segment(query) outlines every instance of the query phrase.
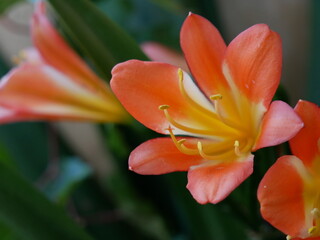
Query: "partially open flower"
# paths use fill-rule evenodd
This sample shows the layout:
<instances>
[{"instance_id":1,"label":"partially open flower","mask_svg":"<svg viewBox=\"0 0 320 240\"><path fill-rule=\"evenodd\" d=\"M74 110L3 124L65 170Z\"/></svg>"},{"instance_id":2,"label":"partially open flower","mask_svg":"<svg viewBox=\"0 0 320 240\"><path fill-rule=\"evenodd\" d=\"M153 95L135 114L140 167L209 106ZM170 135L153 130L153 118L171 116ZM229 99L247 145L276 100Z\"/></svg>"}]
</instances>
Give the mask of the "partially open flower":
<instances>
[{"instance_id":1,"label":"partially open flower","mask_svg":"<svg viewBox=\"0 0 320 240\"><path fill-rule=\"evenodd\" d=\"M1 79L0 88L0 123L27 120L77 120L107 122L123 122L127 120L129 116L115 97L107 84L94 73L86 64L68 45L59 34L49 21L46 15L44 2L39 2L36 7L32 20L31 32L35 48L25 49L16 60L20 64Z\"/></svg>"}]
</instances>

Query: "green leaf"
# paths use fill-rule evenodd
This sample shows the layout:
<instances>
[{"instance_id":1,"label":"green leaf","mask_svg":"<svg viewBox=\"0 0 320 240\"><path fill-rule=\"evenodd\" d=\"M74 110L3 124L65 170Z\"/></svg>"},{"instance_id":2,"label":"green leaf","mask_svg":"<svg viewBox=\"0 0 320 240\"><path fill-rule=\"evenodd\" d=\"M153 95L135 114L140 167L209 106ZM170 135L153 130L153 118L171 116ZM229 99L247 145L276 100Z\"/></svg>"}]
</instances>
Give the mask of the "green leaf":
<instances>
[{"instance_id":1,"label":"green leaf","mask_svg":"<svg viewBox=\"0 0 320 240\"><path fill-rule=\"evenodd\" d=\"M41 174L46 167L49 156L48 151L48 129L49 125L45 123L35 122L26 122L24 123L14 123L10 124L0 125L0 156L3 160L8 162L10 160L20 169L23 175L29 179L34 180L38 179Z\"/></svg>"},{"instance_id":2,"label":"green leaf","mask_svg":"<svg viewBox=\"0 0 320 240\"><path fill-rule=\"evenodd\" d=\"M7 226L14 231L15 234L23 239L34 240L55 240L59 239L68 240L88 240L92 239L76 224L66 215L62 209L52 203L47 199L38 191L16 172L0 162L0 220Z\"/></svg>"},{"instance_id":3,"label":"green leaf","mask_svg":"<svg viewBox=\"0 0 320 240\"><path fill-rule=\"evenodd\" d=\"M0 3L0 15L2 14L9 8L13 5L17 3L23 1L21 0L1 0Z\"/></svg>"},{"instance_id":4,"label":"green leaf","mask_svg":"<svg viewBox=\"0 0 320 240\"><path fill-rule=\"evenodd\" d=\"M115 64L131 59L135 59L146 60L147 58L141 50L137 43L116 24L105 15L92 3L86 0L48 0L52 6L60 20L62 25L70 36L71 40L81 49L86 56L88 56L99 73L105 78L110 79L111 75L111 70Z\"/></svg>"},{"instance_id":5,"label":"green leaf","mask_svg":"<svg viewBox=\"0 0 320 240\"><path fill-rule=\"evenodd\" d=\"M0 239L3 240L22 240L22 239L17 237L11 229L2 222L0 222Z\"/></svg>"}]
</instances>

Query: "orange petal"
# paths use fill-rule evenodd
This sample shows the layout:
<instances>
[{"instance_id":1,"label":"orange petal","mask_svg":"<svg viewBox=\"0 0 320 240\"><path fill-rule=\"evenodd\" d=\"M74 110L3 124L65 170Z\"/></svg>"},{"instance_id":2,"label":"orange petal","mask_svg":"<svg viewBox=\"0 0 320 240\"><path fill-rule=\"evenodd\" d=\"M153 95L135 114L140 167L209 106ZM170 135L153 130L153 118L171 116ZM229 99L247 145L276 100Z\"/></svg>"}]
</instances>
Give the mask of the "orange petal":
<instances>
[{"instance_id":1,"label":"orange petal","mask_svg":"<svg viewBox=\"0 0 320 240\"><path fill-rule=\"evenodd\" d=\"M184 58L183 55L161 44L154 42L144 42L141 46L142 49L145 54L153 61L168 63L169 64L180 67L182 69L187 72L189 71L188 67Z\"/></svg>"},{"instance_id":2,"label":"orange petal","mask_svg":"<svg viewBox=\"0 0 320 240\"><path fill-rule=\"evenodd\" d=\"M188 173L188 183L187 187L193 196L200 204L213 203L217 203L221 201L225 198L251 174L253 170L253 155L249 155L246 159L241 159L240 161L236 161L227 163L222 163L214 165L201 165L191 168Z\"/></svg>"},{"instance_id":3,"label":"orange petal","mask_svg":"<svg viewBox=\"0 0 320 240\"><path fill-rule=\"evenodd\" d=\"M47 65L41 64L26 63L10 71L2 80L0 86L0 106L23 115L33 116L38 119L60 119L102 121L124 121L126 114L116 99L104 98L92 92L80 85L78 85L72 80L66 76Z\"/></svg>"},{"instance_id":4,"label":"orange petal","mask_svg":"<svg viewBox=\"0 0 320 240\"><path fill-rule=\"evenodd\" d=\"M316 159L316 155L320 157L320 126L320 108L316 104L306 101L300 100L295 108L296 113L299 115L304 123L304 127L294 138L289 141L293 154L300 158L306 165L309 165Z\"/></svg>"},{"instance_id":5,"label":"orange petal","mask_svg":"<svg viewBox=\"0 0 320 240\"><path fill-rule=\"evenodd\" d=\"M180 35L181 46L190 70L200 87L208 96L221 93L218 88L222 86L227 86L226 82L222 74L221 64L226 48L225 43L217 29L206 19L198 15L190 13L183 24Z\"/></svg>"},{"instance_id":6,"label":"orange petal","mask_svg":"<svg viewBox=\"0 0 320 240\"><path fill-rule=\"evenodd\" d=\"M290 240L320 240L320 237L311 237L307 238L302 238L304 239L300 238L293 238Z\"/></svg>"},{"instance_id":7,"label":"orange petal","mask_svg":"<svg viewBox=\"0 0 320 240\"><path fill-rule=\"evenodd\" d=\"M184 154L180 152L174 144L171 138L156 138L158 139L153 139L146 142L137 147L130 155L129 160L129 169L140 174L162 174L177 171L187 171L189 168L191 166L200 164L202 159L199 155L193 156ZM190 138L189 141L193 141Z\"/></svg>"},{"instance_id":8,"label":"orange petal","mask_svg":"<svg viewBox=\"0 0 320 240\"><path fill-rule=\"evenodd\" d=\"M266 108L267 108L279 84L282 64L282 53L281 40L278 34L270 30L268 26L263 24L258 24L248 29L237 36L229 45L226 52L225 61L223 65L224 73L231 87L234 85L252 101L257 103L262 102Z\"/></svg>"},{"instance_id":9,"label":"orange petal","mask_svg":"<svg viewBox=\"0 0 320 240\"><path fill-rule=\"evenodd\" d=\"M289 105L284 102L280 101L275 101L271 103L271 104L269 109L262 120L261 129L258 139L252 151L265 147L277 145L286 141L287 141L297 134L298 131L303 127L303 123L297 114L293 110Z\"/></svg>"},{"instance_id":10,"label":"orange petal","mask_svg":"<svg viewBox=\"0 0 320 240\"><path fill-rule=\"evenodd\" d=\"M264 219L265 219L275 227L286 234L295 237L301 237L300 234L308 233L306 228L305 230L305 214L303 194L304 189L303 180L299 172L304 168L302 162L294 156L283 156L277 160L277 161L268 171L263 178L258 189L258 196L261 206L261 212Z\"/></svg>"},{"instance_id":11,"label":"orange petal","mask_svg":"<svg viewBox=\"0 0 320 240\"><path fill-rule=\"evenodd\" d=\"M91 91L96 91L98 92L101 87L105 88L104 82L95 75L86 64L70 47L59 34L53 26L49 21L46 15L46 11L45 6L43 1L41 1L36 4L35 14L33 15L31 29L33 41L35 46L40 53L43 58L47 63L70 77L74 81L86 86L87 88L91 88ZM108 93L110 95L109 88L104 94Z\"/></svg>"},{"instance_id":12,"label":"orange petal","mask_svg":"<svg viewBox=\"0 0 320 240\"><path fill-rule=\"evenodd\" d=\"M183 122L186 126L195 126L195 128L203 122L201 113L197 110L193 109L183 96L179 87L179 83L178 68L168 64L153 62L146 62L135 60L131 60L115 66L112 71L112 78L110 83L113 91L123 105L132 116L146 126L160 133L168 133L166 130L170 125L165 116L163 111L158 109L160 105L167 105L171 106L168 110L172 118L179 122ZM192 92L192 96L196 98L196 101L201 101L199 104L203 106L213 107L204 96L186 73L184 73L184 82L188 91ZM176 129L175 134L179 134ZM220 120L217 124L221 122Z\"/></svg>"},{"instance_id":13,"label":"orange petal","mask_svg":"<svg viewBox=\"0 0 320 240\"><path fill-rule=\"evenodd\" d=\"M9 109L5 108L0 106L0 122L1 124L8 123L23 121L30 120L35 120L37 119L34 114L27 113L23 112L19 112Z\"/></svg>"}]
</instances>

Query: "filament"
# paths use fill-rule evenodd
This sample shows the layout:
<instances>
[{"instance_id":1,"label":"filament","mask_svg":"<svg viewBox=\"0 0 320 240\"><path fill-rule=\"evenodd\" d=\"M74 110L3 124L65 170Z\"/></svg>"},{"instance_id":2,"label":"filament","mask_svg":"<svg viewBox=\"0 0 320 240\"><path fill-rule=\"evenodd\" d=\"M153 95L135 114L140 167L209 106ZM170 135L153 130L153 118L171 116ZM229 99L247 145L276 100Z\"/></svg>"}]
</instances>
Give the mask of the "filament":
<instances>
[{"instance_id":1,"label":"filament","mask_svg":"<svg viewBox=\"0 0 320 240\"><path fill-rule=\"evenodd\" d=\"M165 116L169 123L173 125L175 127L187 132L196 134L207 135L218 135L225 134L228 132L226 131L214 131L206 130L191 128L179 123L172 118L169 113L168 110L170 107L169 105L160 105L158 109L164 111Z\"/></svg>"}]
</instances>

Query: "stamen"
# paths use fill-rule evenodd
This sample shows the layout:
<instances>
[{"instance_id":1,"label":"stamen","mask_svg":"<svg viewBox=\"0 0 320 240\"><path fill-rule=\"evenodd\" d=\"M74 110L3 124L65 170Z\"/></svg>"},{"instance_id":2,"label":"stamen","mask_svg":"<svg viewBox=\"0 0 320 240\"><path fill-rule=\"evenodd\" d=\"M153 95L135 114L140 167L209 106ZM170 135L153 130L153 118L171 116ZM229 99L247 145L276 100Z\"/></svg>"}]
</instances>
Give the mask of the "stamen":
<instances>
[{"instance_id":1,"label":"stamen","mask_svg":"<svg viewBox=\"0 0 320 240\"><path fill-rule=\"evenodd\" d=\"M220 94L214 94L216 95L211 95L210 98L212 100L221 100L222 99L222 95Z\"/></svg>"},{"instance_id":2,"label":"stamen","mask_svg":"<svg viewBox=\"0 0 320 240\"><path fill-rule=\"evenodd\" d=\"M212 95L209 97L212 101L213 99L214 105L214 106L217 116L218 114L219 119L223 120L222 117L219 112L218 100L221 100L222 99L222 95L220 94L214 94L216 95Z\"/></svg>"},{"instance_id":3,"label":"stamen","mask_svg":"<svg viewBox=\"0 0 320 240\"><path fill-rule=\"evenodd\" d=\"M287 235L286 238L286 240L290 240L294 238L293 237L289 235Z\"/></svg>"},{"instance_id":4,"label":"stamen","mask_svg":"<svg viewBox=\"0 0 320 240\"><path fill-rule=\"evenodd\" d=\"M239 157L243 156L242 155L239 148L240 144L238 140L237 139L234 143L234 150L235 154Z\"/></svg>"},{"instance_id":5,"label":"stamen","mask_svg":"<svg viewBox=\"0 0 320 240\"><path fill-rule=\"evenodd\" d=\"M23 51L20 52L16 55L11 58L11 60L14 64L18 65L25 61L26 56L25 55Z\"/></svg>"},{"instance_id":6,"label":"stamen","mask_svg":"<svg viewBox=\"0 0 320 240\"><path fill-rule=\"evenodd\" d=\"M214 120L219 121L225 124L225 126L231 129L236 130L235 126L239 125L237 123L233 123L228 120L222 118L217 110L218 108L218 101L215 101L214 104L215 111L210 111L209 109L205 108L191 98L188 94L185 88L183 83L184 79L183 71L179 68L178 70L179 84L180 91L183 96L192 107L196 110L204 114L209 117L211 117L213 121ZM222 95L220 94L215 94L217 95L212 95L213 99L211 100L218 100L222 99Z\"/></svg>"},{"instance_id":7,"label":"stamen","mask_svg":"<svg viewBox=\"0 0 320 240\"><path fill-rule=\"evenodd\" d=\"M220 111L219 102L223 97L221 94L214 94L216 95L212 95L209 97L213 102L215 110L215 112L217 115L220 121L222 121L224 124L233 128L239 124L231 122L223 117Z\"/></svg>"},{"instance_id":8,"label":"stamen","mask_svg":"<svg viewBox=\"0 0 320 240\"><path fill-rule=\"evenodd\" d=\"M317 227L316 226L312 226L314 227L310 227L308 230L308 232L311 236L317 229Z\"/></svg>"},{"instance_id":9,"label":"stamen","mask_svg":"<svg viewBox=\"0 0 320 240\"><path fill-rule=\"evenodd\" d=\"M174 143L178 149L180 151L185 154L190 155L197 155L198 153L199 152L195 149L192 149L187 147L183 144L186 140L187 139L183 139L177 140L172 130L174 130L169 126L170 127L166 130L168 130L171 137Z\"/></svg>"},{"instance_id":10,"label":"stamen","mask_svg":"<svg viewBox=\"0 0 320 240\"><path fill-rule=\"evenodd\" d=\"M233 153L232 151L227 151L221 154L213 155L209 155L204 152L202 144L199 140L197 144L197 145L200 156L202 156L204 159L209 160L220 160L224 159L228 157L231 157Z\"/></svg>"},{"instance_id":11,"label":"stamen","mask_svg":"<svg viewBox=\"0 0 320 240\"><path fill-rule=\"evenodd\" d=\"M203 149L202 144L199 140L197 144L197 145L200 156L201 156L205 159L210 160L218 160L216 156L210 156L205 153L204 153Z\"/></svg>"},{"instance_id":12,"label":"stamen","mask_svg":"<svg viewBox=\"0 0 320 240\"><path fill-rule=\"evenodd\" d=\"M200 105L189 96L184 87L183 80L184 82L183 72L179 67L178 71L179 83L180 90L183 96L184 97L185 97L188 102L192 106L199 111L205 114L215 118L218 119L217 115L213 112L212 112L205 108Z\"/></svg>"},{"instance_id":13,"label":"stamen","mask_svg":"<svg viewBox=\"0 0 320 240\"><path fill-rule=\"evenodd\" d=\"M320 210L317 208L315 208L311 210L311 213L315 219L319 219L320 217Z\"/></svg>"},{"instance_id":14,"label":"stamen","mask_svg":"<svg viewBox=\"0 0 320 240\"><path fill-rule=\"evenodd\" d=\"M164 110L170 108L170 106L168 105L161 105L157 108L159 108L159 110Z\"/></svg>"},{"instance_id":15,"label":"stamen","mask_svg":"<svg viewBox=\"0 0 320 240\"><path fill-rule=\"evenodd\" d=\"M183 81L183 72L181 68L178 69L178 75L180 83L181 82Z\"/></svg>"},{"instance_id":16,"label":"stamen","mask_svg":"<svg viewBox=\"0 0 320 240\"><path fill-rule=\"evenodd\" d=\"M207 135L217 135L221 134L221 132L215 131L204 130L200 129L196 129L185 126L175 121L170 115L168 111L168 109L171 107L168 105L160 105L158 108L163 111L164 111L165 117L167 118L168 122L172 124L173 126L182 130L188 132L196 134ZM223 133L225 133L224 131Z\"/></svg>"}]
</instances>

